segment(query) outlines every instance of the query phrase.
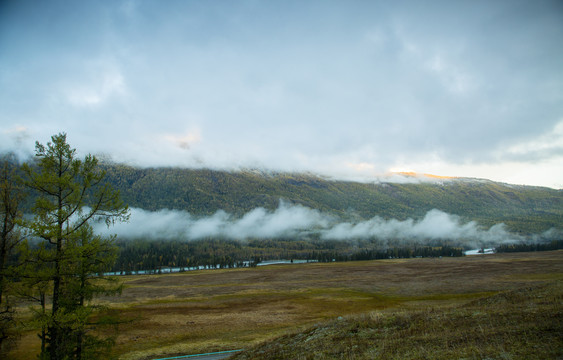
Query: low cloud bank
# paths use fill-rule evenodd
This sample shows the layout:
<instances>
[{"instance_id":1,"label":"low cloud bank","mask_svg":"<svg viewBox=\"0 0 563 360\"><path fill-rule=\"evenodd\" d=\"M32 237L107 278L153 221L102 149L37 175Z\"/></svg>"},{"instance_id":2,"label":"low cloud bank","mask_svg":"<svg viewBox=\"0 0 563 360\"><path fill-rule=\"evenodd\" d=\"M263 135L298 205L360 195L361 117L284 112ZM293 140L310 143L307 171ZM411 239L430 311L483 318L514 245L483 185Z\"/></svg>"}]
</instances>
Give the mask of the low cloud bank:
<instances>
[{"instance_id":1,"label":"low cloud bank","mask_svg":"<svg viewBox=\"0 0 563 360\"><path fill-rule=\"evenodd\" d=\"M257 208L238 218L221 210L209 217L196 217L184 211L168 210L161 210L153 212L135 208L131 209L131 220L127 223L119 223L109 229L100 223L95 226L96 232L104 234L113 233L122 238L145 238L195 240L206 238L222 238L238 240L253 238L318 238L326 240L341 240L348 241L374 239L384 242L399 241L416 242L426 244L435 241L446 240L462 246L473 247L531 240L508 231L504 224L498 224L486 229L473 221L465 222L458 216L446 213L436 209L428 211L422 219L409 219L401 221L394 219L387 220L377 216L365 221L346 221L336 216L299 205L288 204L282 201L276 210L270 211L263 208ZM545 238L557 234L553 231L542 234Z\"/></svg>"},{"instance_id":2,"label":"low cloud bank","mask_svg":"<svg viewBox=\"0 0 563 360\"><path fill-rule=\"evenodd\" d=\"M460 217L443 212L439 210L432 209L420 220L409 219L402 221L394 219L386 220L377 216L369 220L356 223L343 222L336 224L331 228L324 231L323 237L329 239L335 239L376 238L384 240L389 239L429 240L450 240L481 241L487 243L496 243L521 240L520 236L508 232L503 224L497 224L486 230L473 221L463 223Z\"/></svg>"},{"instance_id":3,"label":"low cloud bank","mask_svg":"<svg viewBox=\"0 0 563 360\"><path fill-rule=\"evenodd\" d=\"M209 217L196 217L184 211L170 210L161 210L153 212L137 208L132 208L130 221L126 223L119 223L108 229L102 224L96 224L96 231L100 233L113 233L121 237L135 238L139 237L169 239L181 239L192 240L213 237L219 237L238 240L253 238L302 237L308 234L330 228L337 218L300 205L291 205L281 202L278 208L274 211L269 211L263 208L256 208L238 219L222 210Z\"/></svg>"}]
</instances>

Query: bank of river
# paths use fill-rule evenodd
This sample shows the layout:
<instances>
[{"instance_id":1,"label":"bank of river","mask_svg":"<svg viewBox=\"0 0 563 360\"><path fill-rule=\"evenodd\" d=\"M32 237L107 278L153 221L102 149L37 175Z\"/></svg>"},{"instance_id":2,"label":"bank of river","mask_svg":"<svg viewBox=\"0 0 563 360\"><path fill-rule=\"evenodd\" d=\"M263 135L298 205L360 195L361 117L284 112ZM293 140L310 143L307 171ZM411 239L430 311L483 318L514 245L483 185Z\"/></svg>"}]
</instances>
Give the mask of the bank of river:
<instances>
[{"instance_id":1,"label":"bank of river","mask_svg":"<svg viewBox=\"0 0 563 360\"><path fill-rule=\"evenodd\" d=\"M205 270L209 270L218 269L220 268L219 264L214 267L205 266L191 267L163 267L158 269L148 270L129 271L127 272L124 271L120 272L109 272L103 274L107 276L132 275L162 274L178 273L188 271ZM271 260L263 261L257 264L257 266L263 266L281 264L299 264L313 262L319 262L316 260L302 260L298 259L288 260L283 259L279 260ZM251 261L244 261L244 267L249 267Z\"/></svg>"}]
</instances>

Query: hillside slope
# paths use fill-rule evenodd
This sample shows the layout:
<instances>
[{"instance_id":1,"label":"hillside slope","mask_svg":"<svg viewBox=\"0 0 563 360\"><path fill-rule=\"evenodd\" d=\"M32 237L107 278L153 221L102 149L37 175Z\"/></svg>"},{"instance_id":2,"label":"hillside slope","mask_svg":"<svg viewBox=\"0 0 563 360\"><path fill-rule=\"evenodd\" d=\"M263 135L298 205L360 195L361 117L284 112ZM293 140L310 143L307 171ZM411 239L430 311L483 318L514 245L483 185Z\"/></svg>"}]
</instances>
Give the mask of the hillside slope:
<instances>
[{"instance_id":1,"label":"hillside slope","mask_svg":"<svg viewBox=\"0 0 563 360\"><path fill-rule=\"evenodd\" d=\"M107 179L120 190L123 198L131 206L148 210L169 209L185 210L195 215L208 215L220 210L239 216L257 207L275 209L279 204L280 199L344 217L356 216L365 219L377 216L402 220L409 218L420 218L432 208L460 216L466 220L474 220L486 227L503 221L513 231L528 233L537 233L553 228L563 228L563 191L548 188L502 184L486 180L464 179L411 183L364 183L345 181L335 181L308 174L290 173L277 173L273 174L251 171L229 172L200 169L158 168L142 169L121 165L106 165Z\"/></svg>"},{"instance_id":2,"label":"hillside slope","mask_svg":"<svg viewBox=\"0 0 563 360\"><path fill-rule=\"evenodd\" d=\"M304 331L280 337L236 355L232 359L287 359L291 358L314 359L468 359L480 358L507 359L556 359L563 354L563 341L560 335L563 330L563 314L560 303L563 292L562 282L555 282L503 292L476 300L464 305L451 308L429 308L421 310L399 310L392 312L374 312L359 316L343 318L314 326Z\"/></svg>"}]
</instances>

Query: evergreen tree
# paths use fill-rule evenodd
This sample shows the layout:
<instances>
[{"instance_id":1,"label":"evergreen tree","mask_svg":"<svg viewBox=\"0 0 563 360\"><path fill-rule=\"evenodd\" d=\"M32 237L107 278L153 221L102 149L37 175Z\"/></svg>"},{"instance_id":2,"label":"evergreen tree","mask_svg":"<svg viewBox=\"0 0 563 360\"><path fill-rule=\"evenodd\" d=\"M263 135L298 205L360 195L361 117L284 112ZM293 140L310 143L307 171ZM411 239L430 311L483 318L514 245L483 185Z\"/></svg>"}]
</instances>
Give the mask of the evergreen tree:
<instances>
[{"instance_id":1,"label":"evergreen tree","mask_svg":"<svg viewBox=\"0 0 563 360\"><path fill-rule=\"evenodd\" d=\"M0 219L1 223L0 236L0 355L6 350L7 340L13 338L15 325L14 316L14 309L11 302L13 293L12 270L9 261L22 237L17 226L22 217L20 207L24 194L17 172L18 164L13 154L6 154L0 160Z\"/></svg>"},{"instance_id":2,"label":"evergreen tree","mask_svg":"<svg viewBox=\"0 0 563 360\"><path fill-rule=\"evenodd\" d=\"M78 159L76 151L67 143L66 134L62 133L52 137L47 146L36 142L36 162L32 164L24 164L23 168L26 178L26 185L37 193L33 209L34 219L26 224L33 236L42 242L38 249L27 252L27 260L39 270L35 282L31 273L27 272L25 277L30 278L30 283L36 283L44 292L46 283L50 283L48 298L43 294L38 297L44 302L46 298L51 300L50 308L44 306L38 317L43 330L41 335L44 342L41 357L45 359L77 359L86 358L85 345L96 342L86 342L86 329L95 308L86 304L97 294L111 290L95 278L111 265L107 261L115 256L106 256L113 251L112 239L105 241L94 235L90 224L95 221L104 221L108 225L117 220L127 220L128 210L117 193L107 184L103 183L105 173L99 169L97 158L89 154L82 160Z\"/></svg>"}]
</instances>

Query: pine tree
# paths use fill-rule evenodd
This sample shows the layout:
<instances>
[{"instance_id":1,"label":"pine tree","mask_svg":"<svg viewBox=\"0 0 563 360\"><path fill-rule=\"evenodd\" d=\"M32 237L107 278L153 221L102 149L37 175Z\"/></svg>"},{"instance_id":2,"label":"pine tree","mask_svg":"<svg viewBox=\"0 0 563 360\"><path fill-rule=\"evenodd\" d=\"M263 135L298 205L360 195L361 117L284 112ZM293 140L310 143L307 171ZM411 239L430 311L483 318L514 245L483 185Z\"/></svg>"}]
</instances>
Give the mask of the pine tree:
<instances>
[{"instance_id":1,"label":"pine tree","mask_svg":"<svg viewBox=\"0 0 563 360\"><path fill-rule=\"evenodd\" d=\"M36 200L32 210L35 218L26 224L35 238L40 239L41 245L35 250L26 252L28 263L34 264L38 275L34 281L44 292L47 281L51 306L42 308L38 317L42 330L43 344L41 357L45 359L83 359L85 354L95 355L85 350L85 345L97 343L85 335L95 308L88 303L95 295L117 289L109 288L98 279L105 269L111 266L109 262L114 256L107 256L115 251L112 239L104 240L93 234L91 223L102 220L108 225L118 220L127 220L129 211L119 197L119 193L103 182L105 173L99 169L97 158L89 154L82 160L78 159L77 152L67 143L66 134L62 133L52 137L47 146L36 142L36 163L23 165L23 169L26 176L26 185L35 192ZM38 291L39 298L45 303L46 296ZM26 277L33 283L33 275L28 272Z\"/></svg>"},{"instance_id":2,"label":"pine tree","mask_svg":"<svg viewBox=\"0 0 563 360\"><path fill-rule=\"evenodd\" d=\"M0 160L0 219L1 223L0 236L0 355L4 352L6 347L7 341L14 337L15 322L14 317L14 309L11 302L13 295L13 280L13 270L9 261L22 237L17 225L21 221L22 215L20 206L24 196L24 192L19 178L17 174L18 165L14 154L6 154Z\"/></svg>"}]
</instances>

